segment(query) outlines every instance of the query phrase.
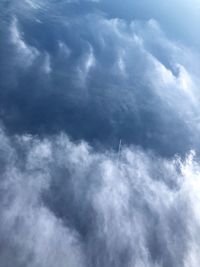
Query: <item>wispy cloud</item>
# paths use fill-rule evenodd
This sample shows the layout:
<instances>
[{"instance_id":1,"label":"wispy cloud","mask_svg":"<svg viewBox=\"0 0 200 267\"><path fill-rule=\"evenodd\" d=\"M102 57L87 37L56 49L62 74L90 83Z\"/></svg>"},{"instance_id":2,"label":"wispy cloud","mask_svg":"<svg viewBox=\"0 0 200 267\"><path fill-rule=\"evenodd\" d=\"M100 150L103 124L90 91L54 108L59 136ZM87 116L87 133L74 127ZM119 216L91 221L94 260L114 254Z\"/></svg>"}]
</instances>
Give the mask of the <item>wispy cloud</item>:
<instances>
[{"instance_id":1,"label":"wispy cloud","mask_svg":"<svg viewBox=\"0 0 200 267\"><path fill-rule=\"evenodd\" d=\"M90 7L93 12L76 14L72 9L73 5L64 2L56 6L52 3L46 4L46 9L39 10L29 7L30 16L29 23L25 15L14 10L9 28L11 36L1 43L9 47L14 57L9 55L3 56L4 66L9 66L9 83L13 80L12 91L2 85L4 94L3 109L3 114L8 114L3 118L4 124L13 126L15 131L21 131L20 127L23 126L25 131L36 133L39 129L47 133L63 130L76 139L99 141L103 144L110 143L113 147L122 137L126 143L132 143L154 149L166 155L172 155L177 152L184 153L189 149L199 146L198 138L190 136L199 131L198 119L199 108L198 85L199 81L198 74L199 56L198 52L183 44L167 37L158 21L152 19L145 21L136 20L129 22L123 19L113 18L108 18ZM62 15L63 5L69 8L69 14ZM179 131L173 126L168 125L179 125ZM27 105L20 104L22 98ZM27 95L27 85L30 89ZM20 115L11 114L16 112ZM23 71L22 66L26 66Z\"/></svg>"}]
</instances>

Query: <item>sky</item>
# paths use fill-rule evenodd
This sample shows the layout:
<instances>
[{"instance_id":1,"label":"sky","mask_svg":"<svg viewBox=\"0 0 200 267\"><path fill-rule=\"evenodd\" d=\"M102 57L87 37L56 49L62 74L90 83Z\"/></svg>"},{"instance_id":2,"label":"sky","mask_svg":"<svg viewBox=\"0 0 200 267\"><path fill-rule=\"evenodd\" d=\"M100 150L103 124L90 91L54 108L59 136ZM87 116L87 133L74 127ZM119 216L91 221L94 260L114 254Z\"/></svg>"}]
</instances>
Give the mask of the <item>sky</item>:
<instances>
[{"instance_id":1,"label":"sky","mask_svg":"<svg viewBox=\"0 0 200 267\"><path fill-rule=\"evenodd\" d=\"M0 201L0 267L101 267L199 267L200 231L200 166L199 162L200 146L200 95L199 91L200 69L200 39L199 35L200 17L200 0L187 1L129 0L43 0L1 0L0 6Z\"/></svg>"}]
</instances>

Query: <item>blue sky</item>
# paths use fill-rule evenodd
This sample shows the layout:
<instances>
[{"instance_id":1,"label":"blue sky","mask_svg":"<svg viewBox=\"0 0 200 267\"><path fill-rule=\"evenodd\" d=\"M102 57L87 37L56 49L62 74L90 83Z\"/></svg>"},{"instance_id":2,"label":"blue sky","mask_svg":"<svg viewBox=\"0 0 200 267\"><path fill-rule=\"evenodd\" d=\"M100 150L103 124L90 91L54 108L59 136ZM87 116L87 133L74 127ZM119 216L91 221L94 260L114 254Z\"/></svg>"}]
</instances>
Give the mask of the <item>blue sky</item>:
<instances>
[{"instance_id":1,"label":"blue sky","mask_svg":"<svg viewBox=\"0 0 200 267\"><path fill-rule=\"evenodd\" d=\"M198 29L200 21L199 17L199 13L200 5L198 0L190 1L183 1L179 0L173 1L165 1L153 0L149 1L145 0L139 1L134 1L126 0L125 2L119 1L115 1L115 5L113 1L98 1L102 4L106 11L109 10L109 15L113 16L118 16L122 18L131 20L135 19L139 19L145 20L153 18L159 21L159 22L167 33L176 40L181 40L191 45L196 45L197 49L199 46L199 38Z\"/></svg>"},{"instance_id":2,"label":"blue sky","mask_svg":"<svg viewBox=\"0 0 200 267\"><path fill-rule=\"evenodd\" d=\"M198 267L200 242L198 238L200 222L199 212L200 200L198 194L200 188L199 165L200 99L199 88L200 52L199 47L200 1L173 1L143 0L139 2L127 0L123 1L85 1L25 0L19 1L11 0L0 2L0 124L0 191L1 195L0 214L0 265L7 267L48 267L54 266L95 267L101 266L110 267L142 266L155 267L179 267L185 266ZM122 145L120 152L118 147L121 139Z\"/></svg>"}]
</instances>

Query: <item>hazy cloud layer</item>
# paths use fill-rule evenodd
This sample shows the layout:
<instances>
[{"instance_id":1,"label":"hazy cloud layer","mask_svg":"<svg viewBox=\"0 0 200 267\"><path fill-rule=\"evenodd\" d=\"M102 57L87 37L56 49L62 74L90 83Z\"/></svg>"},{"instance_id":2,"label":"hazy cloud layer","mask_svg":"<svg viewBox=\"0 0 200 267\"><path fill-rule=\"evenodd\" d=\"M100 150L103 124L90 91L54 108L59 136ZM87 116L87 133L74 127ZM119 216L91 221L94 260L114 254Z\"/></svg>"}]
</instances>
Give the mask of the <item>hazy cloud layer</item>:
<instances>
[{"instance_id":1,"label":"hazy cloud layer","mask_svg":"<svg viewBox=\"0 0 200 267\"><path fill-rule=\"evenodd\" d=\"M199 51L169 38L163 31L158 21L152 18L145 20L129 20L109 17L109 13L102 13L105 5L92 1L44 1L42 4L36 1L10 1L4 9L6 13L1 15L5 25L1 31L1 86L0 99L2 120L11 131L49 134L64 130L72 137L76 139L84 139L93 143L99 142L116 148L120 138L127 144L134 144L153 149L164 155L172 155L177 152L182 153L199 146L199 94L198 90L199 78Z\"/></svg>"},{"instance_id":2,"label":"hazy cloud layer","mask_svg":"<svg viewBox=\"0 0 200 267\"><path fill-rule=\"evenodd\" d=\"M0 156L1 176L0 188L1 194L0 222L0 260L1 266L10 267L14 265L18 267L27 266L47 267L52 266L118 266L176 266L198 266L200 243L199 237L200 217L199 211L200 203L199 193L200 177L200 168L194 157L193 151L183 160L177 157L169 161L144 152L133 147L129 148L124 147L120 155L111 152L103 153L97 153L84 142L76 144L70 142L66 135L62 135L49 139L42 140L28 136L17 137L10 139L1 130L0 144L1 158Z\"/></svg>"}]
</instances>

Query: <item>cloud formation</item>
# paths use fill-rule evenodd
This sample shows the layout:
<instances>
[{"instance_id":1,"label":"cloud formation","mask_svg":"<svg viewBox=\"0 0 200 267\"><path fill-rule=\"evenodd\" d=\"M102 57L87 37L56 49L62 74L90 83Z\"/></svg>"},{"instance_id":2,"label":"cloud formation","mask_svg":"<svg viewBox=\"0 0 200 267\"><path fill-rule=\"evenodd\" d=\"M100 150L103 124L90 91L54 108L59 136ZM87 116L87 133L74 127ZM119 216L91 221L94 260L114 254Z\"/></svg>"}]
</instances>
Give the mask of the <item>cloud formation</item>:
<instances>
[{"instance_id":1,"label":"cloud formation","mask_svg":"<svg viewBox=\"0 0 200 267\"><path fill-rule=\"evenodd\" d=\"M64 130L75 140L84 139L93 144L100 143L107 146L116 147L121 137L126 144L134 144L153 149L164 155L172 155L176 153L185 153L190 149L199 147L199 142L194 133L199 133L199 98L198 94L199 74L199 52L169 38L163 31L158 21L154 19L129 21L117 18L110 18L101 12L101 3L93 3L89 1L62 1L58 3L53 1L45 1L42 5L37 1L11 1L7 9L8 17L4 29L1 33L2 60L1 71L1 117L5 125L12 132L24 133L45 134L57 133Z\"/></svg>"},{"instance_id":2,"label":"cloud formation","mask_svg":"<svg viewBox=\"0 0 200 267\"><path fill-rule=\"evenodd\" d=\"M65 134L50 138L40 139L30 136L19 136L9 139L1 129L0 145L1 155L0 161L1 171L0 188L1 192L0 225L1 246L0 259L1 265L6 267L17 266L61 266L155 266L198 266L200 242L198 236L200 224L199 203L200 168L192 151L184 160L177 157L172 160L166 160L133 147L129 148L123 147L120 156L113 152L97 153L85 143L72 143Z\"/></svg>"},{"instance_id":3,"label":"cloud formation","mask_svg":"<svg viewBox=\"0 0 200 267\"><path fill-rule=\"evenodd\" d=\"M124 2L108 0L43 0L10 0L0 2L0 103L0 155L0 266L7 267L144 267L198 267L200 262L199 251L200 209L199 120L200 104L199 91L200 63L199 39L196 27L199 21L196 11L198 3L194 0L193 5L178 0L164 4L145 0L139 2L126 0ZM172 31L172 26L177 20L177 11L179 6L183 9L178 16L179 20ZM119 141L123 145L119 149Z\"/></svg>"}]
</instances>

